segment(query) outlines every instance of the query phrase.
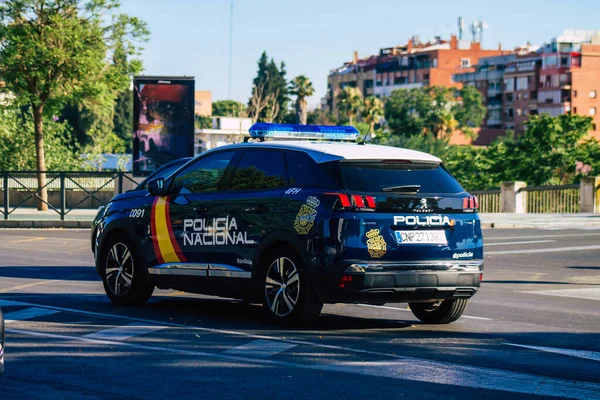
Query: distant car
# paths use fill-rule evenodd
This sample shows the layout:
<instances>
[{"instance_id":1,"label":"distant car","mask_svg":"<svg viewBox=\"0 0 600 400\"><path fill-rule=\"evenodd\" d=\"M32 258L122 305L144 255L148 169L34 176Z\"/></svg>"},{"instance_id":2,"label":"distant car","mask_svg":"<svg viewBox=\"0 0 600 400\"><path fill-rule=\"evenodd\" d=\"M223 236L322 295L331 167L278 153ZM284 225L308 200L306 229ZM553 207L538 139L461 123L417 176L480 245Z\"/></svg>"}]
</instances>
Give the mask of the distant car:
<instances>
[{"instance_id":1,"label":"distant car","mask_svg":"<svg viewBox=\"0 0 600 400\"><path fill-rule=\"evenodd\" d=\"M129 192L114 197L98 224L99 228L96 267L110 301L120 305L142 305L149 299L156 287L260 302L275 320L282 323L306 323L318 318L324 303L355 303L378 304L407 302L415 316L426 323L440 324L453 322L461 316L469 299L478 291L483 271L483 242L476 198L465 191L436 156L407 149L348 142L357 138L359 132L353 127L307 126L268 124L256 124L250 128L250 135L259 141L222 146L205 152L168 177L148 180L148 192ZM264 139L285 137L294 140L278 141Z\"/></svg>"},{"instance_id":2,"label":"distant car","mask_svg":"<svg viewBox=\"0 0 600 400\"><path fill-rule=\"evenodd\" d=\"M4 320L2 311L0 308L0 373L1 375L4 371L4 359L5 339L5 335Z\"/></svg>"},{"instance_id":3,"label":"distant car","mask_svg":"<svg viewBox=\"0 0 600 400\"><path fill-rule=\"evenodd\" d=\"M147 181L160 177L166 179L179 168L192 159L191 157L186 157L174 160L162 166L153 172L148 176L133 189L130 191L141 191L146 190ZM100 206L93 222L91 232L92 234L91 239L93 252L95 250L97 230L98 224L104 214L105 206Z\"/></svg>"}]
</instances>

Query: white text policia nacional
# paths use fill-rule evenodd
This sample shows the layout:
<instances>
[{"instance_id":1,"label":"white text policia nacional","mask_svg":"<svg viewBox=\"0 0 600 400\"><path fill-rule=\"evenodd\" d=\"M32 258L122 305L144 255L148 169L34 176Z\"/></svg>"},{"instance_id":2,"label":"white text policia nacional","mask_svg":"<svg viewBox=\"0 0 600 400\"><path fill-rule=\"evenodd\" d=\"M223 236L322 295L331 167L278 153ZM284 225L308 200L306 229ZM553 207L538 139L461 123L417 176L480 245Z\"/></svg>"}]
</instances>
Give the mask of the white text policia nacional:
<instances>
[{"instance_id":1,"label":"white text policia nacional","mask_svg":"<svg viewBox=\"0 0 600 400\"><path fill-rule=\"evenodd\" d=\"M184 233L183 240L184 246L190 245L194 246L196 245L205 246L224 245L255 244L254 240L247 238L247 231L238 231L238 227L235 218L226 217L211 219L213 220L199 219L184 219Z\"/></svg>"}]
</instances>

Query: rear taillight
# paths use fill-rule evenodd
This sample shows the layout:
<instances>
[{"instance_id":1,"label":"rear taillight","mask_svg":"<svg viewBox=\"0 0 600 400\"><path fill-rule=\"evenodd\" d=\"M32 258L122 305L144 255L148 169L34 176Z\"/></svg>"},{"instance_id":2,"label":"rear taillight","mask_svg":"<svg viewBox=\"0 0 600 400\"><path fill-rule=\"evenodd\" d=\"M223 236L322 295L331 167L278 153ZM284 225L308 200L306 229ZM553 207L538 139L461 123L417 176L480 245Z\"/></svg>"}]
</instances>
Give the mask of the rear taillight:
<instances>
[{"instance_id":1,"label":"rear taillight","mask_svg":"<svg viewBox=\"0 0 600 400\"><path fill-rule=\"evenodd\" d=\"M476 210L479 208L479 204L477 199L476 196L468 196L470 197L463 198L462 204L462 208L465 210Z\"/></svg>"},{"instance_id":2,"label":"rear taillight","mask_svg":"<svg viewBox=\"0 0 600 400\"><path fill-rule=\"evenodd\" d=\"M352 208L357 209L374 210L376 207L376 201L374 196L365 196L356 194L352 195L348 195L343 193L326 193L324 194L337 197L338 201L336 205L337 208L346 209Z\"/></svg>"}]
</instances>

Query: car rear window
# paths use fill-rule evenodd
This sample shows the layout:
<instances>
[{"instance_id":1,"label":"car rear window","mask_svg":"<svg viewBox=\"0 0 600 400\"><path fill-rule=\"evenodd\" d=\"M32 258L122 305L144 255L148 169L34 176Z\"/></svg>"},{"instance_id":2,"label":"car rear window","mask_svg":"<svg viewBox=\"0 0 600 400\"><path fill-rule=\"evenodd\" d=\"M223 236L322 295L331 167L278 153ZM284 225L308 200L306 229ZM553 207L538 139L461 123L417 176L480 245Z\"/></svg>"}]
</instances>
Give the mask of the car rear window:
<instances>
[{"instance_id":1,"label":"car rear window","mask_svg":"<svg viewBox=\"0 0 600 400\"><path fill-rule=\"evenodd\" d=\"M322 187L335 189L341 187L339 169L336 161L317 164L307 153L296 151L288 151L286 154L287 167L290 180L290 185L295 186L303 186Z\"/></svg>"},{"instance_id":2,"label":"car rear window","mask_svg":"<svg viewBox=\"0 0 600 400\"><path fill-rule=\"evenodd\" d=\"M401 186L420 186L419 193L459 193L464 191L458 182L440 164L422 163L400 163L388 162L364 163L340 162L345 188L350 191L367 192L382 192L384 188L391 188Z\"/></svg>"}]
</instances>

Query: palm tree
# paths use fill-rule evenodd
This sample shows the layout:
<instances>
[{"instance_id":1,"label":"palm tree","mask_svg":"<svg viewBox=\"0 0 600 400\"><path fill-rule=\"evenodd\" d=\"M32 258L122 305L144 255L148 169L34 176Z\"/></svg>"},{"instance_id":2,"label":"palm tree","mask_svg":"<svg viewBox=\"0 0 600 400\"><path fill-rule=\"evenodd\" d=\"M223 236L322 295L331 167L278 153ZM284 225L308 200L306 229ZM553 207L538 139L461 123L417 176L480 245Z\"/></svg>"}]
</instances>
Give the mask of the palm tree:
<instances>
[{"instance_id":1,"label":"palm tree","mask_svg":"<svg viewBox=\"0 0 600 400\"><path fill-rule=\"evenodd\" d=\"M346 86L337 95L338 108L343 112L347 114L349 118L349 124L353 126L354 119L359 113L362 107L363 103L362 95L359 89L354 87Z\"/></svg>"},{"instance_id":2,"label":"palm tree","mask_svg":"<svg viewBox=\"0 0 600 400\"><path fill-rule=\"evenodd\" d=\"M363 105L362 117L365 122L370 124L370 131L372 136L374 130L374 125L380 121L384 115L384 106L382 101L378 97L370 96L365 99Z\"/></svg>"},{"instance_id":3,"label":"palm tree","mask_svg":"<svg viewBox=\"0 0 600 400\"><path fill-rule=\"evenodd\" d=\"M289 90L290 94L297 96L295 107L298 124L307 124L307 103L306 98L312 96L315 91L311 82L307 77L303 75L299 75L290 82L290 86Z\"/></svg>"}]
</instances>

